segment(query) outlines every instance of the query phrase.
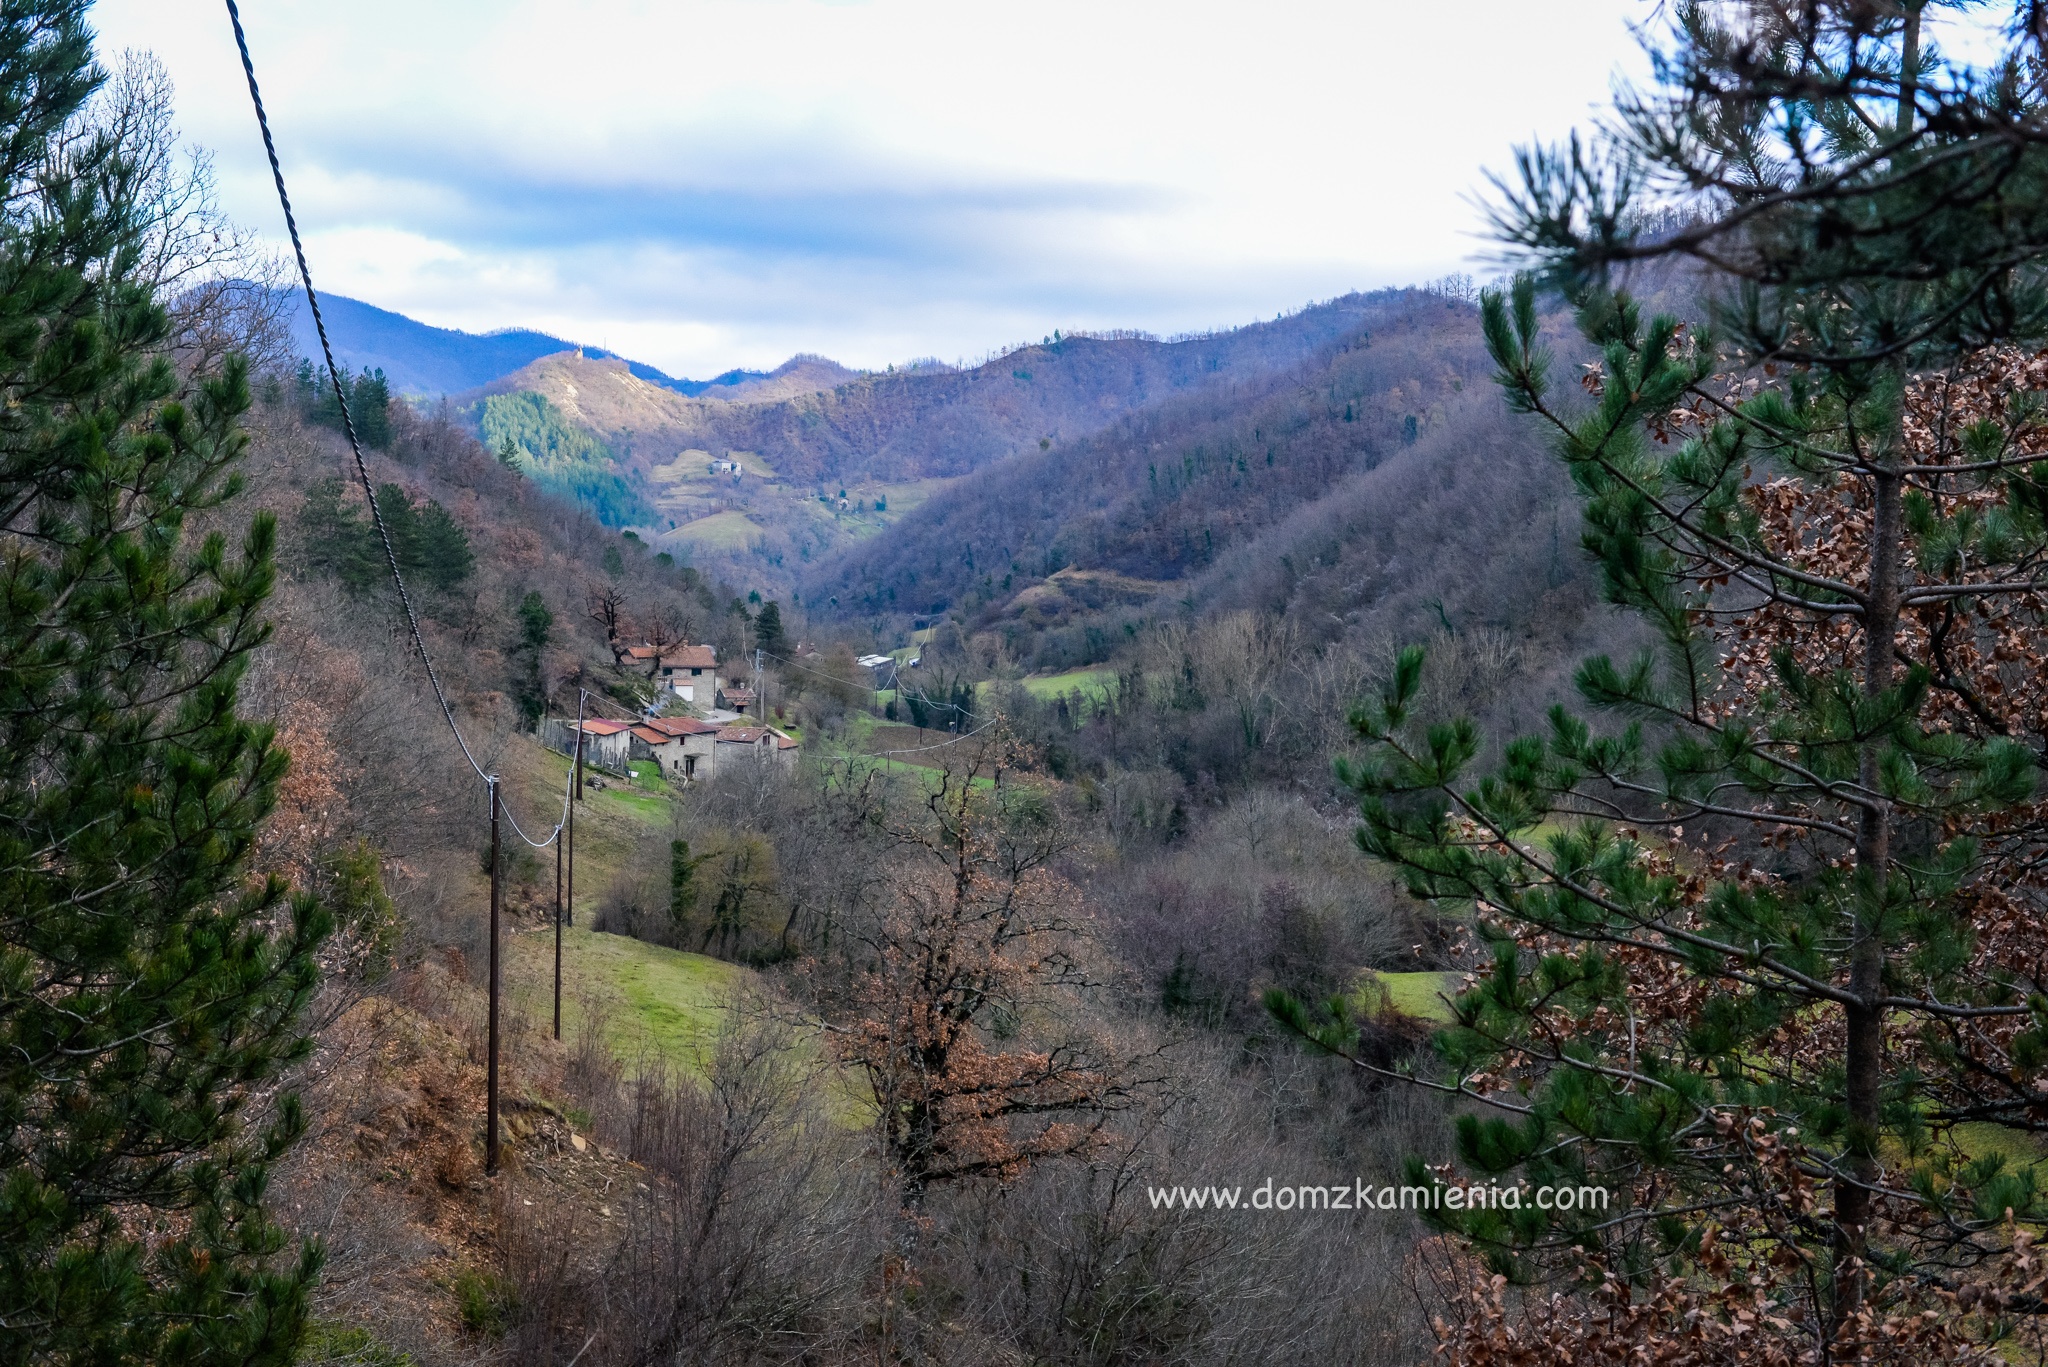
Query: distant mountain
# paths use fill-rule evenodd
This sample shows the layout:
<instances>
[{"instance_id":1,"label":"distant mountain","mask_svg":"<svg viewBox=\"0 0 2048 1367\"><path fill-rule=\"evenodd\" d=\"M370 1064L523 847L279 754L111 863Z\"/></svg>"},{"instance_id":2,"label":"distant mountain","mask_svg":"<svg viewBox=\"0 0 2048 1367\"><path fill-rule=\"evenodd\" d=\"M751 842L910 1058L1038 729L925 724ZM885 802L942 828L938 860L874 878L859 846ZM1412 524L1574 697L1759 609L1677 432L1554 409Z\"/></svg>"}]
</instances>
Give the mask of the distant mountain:
<instances>
[{"instance_id":1,"label":"distant mountain","mask_svg":"<svg viewBox=\"0 0 2048 1367\"><path fill-rule=\"evenodd\" d=\"M416 397L451 394L480 388L545 356L579 350L575 342L528 329L510 329L481 334L429 326L398 313L341 295L322 295L322 314L340 366L351 372L382 368L395 393ZM706 382L672 378L654 367L586 346L584 355L619 361L637 378L685 395L707 394L714 397L769 377L766 372L735 369ZM296 351L306 358L319 355L318 337L302 294L292 293L291 328Z\"/></svg>"},{"instance_id":2,"label":"distant mountain","mask_svg":"<svg viewBox=\"0 0 2048 1367\"><path fill-rule=\"evenodd\" d=\"M1418 291L1390 291L1363 301L1356 332L1296 365L1124 414L1091 435L994 463L937 491L880 537L845 546L806 567L799 585L814 614L826 605L888 637L909 620L953 616L967 633L994 632L1027 667L1053 671L1104 659L1125 620L1242 607L1283 617L1314 640L1386 632L1400 640L1504 619L1554 593L1586 597L1567 482L1536 431L1504 413L1471 305ZM1562 622L1581 609L1545 608Z\"/></svg>"},{"instance_id":3,"label":"distant mountain","mask_svg":"<svg viewBox=\"0 0 2048 1367\"><path fill-rule=\"evenodd\" d=\"M708 399L719 399L729 402L760 403L831 390L861 377L859 373L822 356L802 352L771 372L731 372L704 386L679 391Z\"/></svg>"},{"instance_id":4,"label":"distant mountain","mask_svg":"<svg viewBox=\"0 0 2048 1367\"><path fill-rule=\"evenodd\" d=\"M1356 328L1336 346L1229 386L1207 388L1118 418L1095 433L991 465L934 497L898 528L889 545L869 544L818 568L807 587L811 598L828 592L871 611L935 612L973 597L976 607L997 603L1068 567L1147 581L1181 580L1213 563L1224 551L1442 424L1468 388L1484 393L1489 368L1478 341L1475 310L1428 294L1403 290L1372 298L1352 317Z\"/></svg>"},{"instance_id":5,"label":"distant mountain","mask_svg":"<svg viewBox=\"0 0 2048 1367\"><path fill-rule=\"evenodd\" d=\"M1256 384L1332 347L1363 326L1373 305L1354 295L1239 329L1169 342L1138 334L1064 335L965 370L929 363L883 373L854 373L821 358L799 356L769 375L691 397L638 376L625 363L569 353L546 356L463 397L494 446L527 424L537 432L557 421L582 429L603 444L611 469L656 515L638 525L660 544L754 583L788 585L804 567L890 526L950 481L1021 455L1084 438L1131 414L1175 398ZM526 447L540 469L557 439Z\"/></svg>"}]
</instances>

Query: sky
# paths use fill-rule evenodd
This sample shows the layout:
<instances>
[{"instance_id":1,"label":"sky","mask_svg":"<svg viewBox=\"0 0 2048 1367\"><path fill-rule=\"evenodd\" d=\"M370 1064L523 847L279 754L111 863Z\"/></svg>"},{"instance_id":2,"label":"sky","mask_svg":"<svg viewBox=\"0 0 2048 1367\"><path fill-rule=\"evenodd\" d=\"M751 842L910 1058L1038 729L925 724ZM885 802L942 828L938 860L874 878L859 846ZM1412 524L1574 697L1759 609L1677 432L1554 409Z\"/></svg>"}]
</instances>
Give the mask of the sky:
<instances>
[{"instance_id":1,"label":"sky","mask_svg":"<svg viewBox=\"0 0 2048 1367\"><path fill-rule=\"evenodd\" d=\"M242 0L243 17L317 285L444 327L533 327L698 378L812 351L864 369L926 357L965 361L1060 329L1138 328L1162 334L1239 325L1347 292L1490 269L1479 198L1518 145L1589 124L1615 82L1644 67L1629 25L1651 17L1653 0L1263 0L1258 4L1178 0L645 0ZM148 48L170 69L185 137L213 153L226 209L279 245L284 231L223 6L216 0L99 0L93 10L104 56Z\"/></svg>"}]
</instances>

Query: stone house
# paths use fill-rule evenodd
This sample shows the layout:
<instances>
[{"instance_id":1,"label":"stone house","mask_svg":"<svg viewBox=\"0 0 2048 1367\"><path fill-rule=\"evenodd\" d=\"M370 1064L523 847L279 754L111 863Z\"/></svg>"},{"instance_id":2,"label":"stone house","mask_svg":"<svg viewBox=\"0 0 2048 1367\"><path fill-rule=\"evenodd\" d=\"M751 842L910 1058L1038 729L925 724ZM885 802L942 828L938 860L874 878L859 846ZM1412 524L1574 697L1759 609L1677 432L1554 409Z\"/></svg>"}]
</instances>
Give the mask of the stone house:
<instances>
[{"instance_id":1,"label":"stone house","mask_svg":"<svg viewBox=\"0 0 2048 1367\"><path fill-rule=\"evenodd\" d=\"M687 702L699 705L713 705L718 687L716 677L716 649L709 645L686 645L674 647L662 654L657 665L655 647L645 644L626 648L626 657L640 670L652 669L654 677L664 692L670 692Z\"/></svg>"},{"instance_id":2,"label":"stone house","mask_svg":"<svg viewBox=\"0 0 2048 1367\"><path fill-rule=\"evenodd\" d=\"M754 704L756 699L754 690L744 679L730 678L719 684L716 701L718 706L745 714Z\"/></svg>"},{"instance_id":3,"label":"stone house","mask_svg":"<svg viewBox=\"0 0 2048 1367\"><path fill-rule=\"evenodd\" d=\"M714 763L719 768L748 762L794 764L799 746L797 741L766 726L731 724L718 729L714 737Z\"/></svg>"},{"instance_id":4,"label":"stone house","mask_svg":"<svg viewBox=\"0 0 2048 1367\"><path fill-rule=\"evenodd\" d=\"M720 727L688 716L651 719L633 728L632 758L651 759L659 765L663 776L673 782L688 782L710 776L714 759L714 738Z\"/></svg>"},{"instance_id":5,"label":"stone house","mask_svg":"<svg viewBox=\"0 0 2048 1367\"><path fill-rule=\"evenodd\" d=\"M621 773L628 773L633 740L631 724L607 719L592 718L582 721L583 737L582 753L586 767L593 766ZM564 723L569 751L574 752L576 722Z\"/></svg>"}]
</instances>

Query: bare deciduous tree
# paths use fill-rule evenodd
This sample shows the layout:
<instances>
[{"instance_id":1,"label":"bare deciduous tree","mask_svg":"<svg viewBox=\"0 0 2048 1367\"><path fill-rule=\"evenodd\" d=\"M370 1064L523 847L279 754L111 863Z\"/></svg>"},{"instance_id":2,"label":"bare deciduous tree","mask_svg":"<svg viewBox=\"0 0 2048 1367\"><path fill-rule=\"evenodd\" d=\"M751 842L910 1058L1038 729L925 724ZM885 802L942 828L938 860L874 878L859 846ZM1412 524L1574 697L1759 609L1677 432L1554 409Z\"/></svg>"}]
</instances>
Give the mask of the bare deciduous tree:
<instances>
[{"instance_id":1,"label":"bare deciduous tree","mask_svg":"<svg viewBox=\"0 0 2048 1367\"><path fill-rule=\"evenodd\" d=\"M623 662L628 646L624 638L626 598L623 592L615 583L598 583L591 586L586 593L586 611L589 618L600 626L604 634L605 643L611 652L616 666Z\"/></svg>"}]
</instances>

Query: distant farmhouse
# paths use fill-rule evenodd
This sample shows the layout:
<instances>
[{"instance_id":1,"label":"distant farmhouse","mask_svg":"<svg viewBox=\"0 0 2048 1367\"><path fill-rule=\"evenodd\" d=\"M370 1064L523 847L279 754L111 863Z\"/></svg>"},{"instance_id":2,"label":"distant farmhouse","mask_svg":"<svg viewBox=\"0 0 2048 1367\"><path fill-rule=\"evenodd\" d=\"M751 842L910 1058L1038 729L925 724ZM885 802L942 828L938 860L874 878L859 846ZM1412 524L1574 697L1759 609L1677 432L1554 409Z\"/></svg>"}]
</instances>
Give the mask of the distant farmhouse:
<instances>
[{"instance_id":1,"label":"distant farmhouse","mask_svg":"<svg viewBox=\"0 0 2048 1367\"><path fill-rule=\"evenodd\" d=\"M663 777L673 783L685 784L709 779L742 764L776 763L793 766L800 749L799 742L767 725L721 724L686 718L652 718L636 724L603 719L587 719L582 722L584 767L622 775L630 773L630 760L650 760L658 765ZM543 725L543 742L564 755L576 751L576 722L551 721Z\"/></svg>"},{"instance_id":2,"label":"distant farmhouse","mask_svg":"<svg viewBox=\"0 0 2048 1367\"><path fill-rule=\"evenodd\" d=\"M719 729L714 738L713 748L716 766L728 769L743 763L776 763L793 764L799 747L795 740L768 727L733 724Z\"/></svg>"},{"instance_id":3,"label":"distant farmhouse","mask_svg":"<svg viewBox=\"0 0 2048 1367\"><path fill-rule=\"evenodd\" d=\"M684 645L670 648L662 654L654 675L664 691L673 693L686 702L711 705L716 691L716 650L710 645ZM643 670L655 665L657 650L651 644L627 647L626 657Z\"/></svg>"},{"instance_id":4,"label":"distant farmhouse","mask_svg":"<svg viewBox=\"0 0 2048 1367\"><path fill-rule=\"evenodd\" d=\"M606 719L586 719L581 723L583 732L583 756L586 765L619 773L629 772L632 738L630 724ZM576 722L554 724L562 734L544 737L550 746L566 753L574 753Z\"/></svg>"},{"instance_id":5,"label":"distant farmhouse","mask_svg":"<svg viewBox=\"0 0 2048 1367\"><path fill-rule=\"evenodd\" d=\"M631 758L654 760L666 778L687 782L710 774L714 763L714 742L721 729L719 725L694 718L654 718L632 728Z\"/></svg>"},{"instance_id":6,"label":"distant farmhouse","mask_svg":"<svg viewBox=\"0 0 2048 1367\"><path fill-rule=\"evenodd\" d=\"M793 738L744 715L757 704L757 693L743 675L720 678L715 647L683 644L662 648L646 642L624 649L627 665L658 682L661 692L700 709L721 708L742 714L737 720L708 721L692 716L669 717L651 716L634 723L590 717L582 722L584 766L620 775L629 774L632 760L656 762L664 779L684 784L712 777L722 762L726 767L743 762L793 762L800 745ZM577 723L551 719L540 726L542 743L563 754L576 751Z\"/></svg>"},{"instance_id":7,"label":"distant farmhouse","mask_svg":"<svg viewBox=\"0 0 2048 1367\"><path fill-rule=\"evenodd\" d=\"M744 714L756 701L755 690L742 678L730 678L719 684L716 699L717 706Z\"/></svg>"}]
</instances>

